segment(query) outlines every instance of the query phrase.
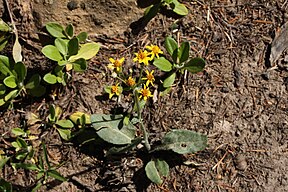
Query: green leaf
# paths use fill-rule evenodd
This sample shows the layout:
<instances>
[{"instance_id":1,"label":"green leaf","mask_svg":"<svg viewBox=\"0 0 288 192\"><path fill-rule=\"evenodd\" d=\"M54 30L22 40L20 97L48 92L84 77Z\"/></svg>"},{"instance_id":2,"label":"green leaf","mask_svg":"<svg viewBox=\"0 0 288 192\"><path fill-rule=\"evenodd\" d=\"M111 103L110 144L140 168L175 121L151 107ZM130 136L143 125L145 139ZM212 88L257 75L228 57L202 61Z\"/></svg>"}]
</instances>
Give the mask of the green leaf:
<instances>
[{"instance_id":1,"label":"green leaf","mask_svg":"<svg viewBox=\"0 0 288 192\"><path fill-rule=\"evenodd\" d=\"M37 192L38 190L38 188L39 190L42 185L43 185L41 181L40 180L34 188L33 188L31 192Z\"/></svg>"},{"instance_id":2,"label":"green leaf","mask_svg":"<svg viewBox=\"0 0 288 192\"><path fill-rule=\"evenodd\" d=\"M49 176L54 178L58 180L63 182L68 180L60 174L60 173L55 170L48 170L48 172L47 172Z\"/></svg>"},{"instance_id":3,"label":"green leaf","mask_svg":"<svg viewBox=\"0 0 288 192\"><path fill-rule=\"evenodd\" d=\"M57 77L54 75L50 73L47 73L44 77L43 79L45 79L43 80L50 84L56 84L57 82Z\"/></svg>"},{"instance_id":4,"label":"green leaf","mask_svg":"<svg viewBox=\"0 0 288 192\"><path fill-rule=\"evenodd\" d=\"M116 144L114 145L119 145L130 144L131 142L131 138L123 133L119 130L113 128L107 127L103 127L105 128L102 128L98 131L97 132L98 136L105 141L109 143Z\"/></svg>"},{"instance_id":5,"label":"green leaf","mask_svg":"<svg viewBox=\"0 0 288 192\"><path fill-rule=\"evenodd\" d=\"M156 16L159 11L162 4L163 3L159 3L152 5L145 9L144 16L144 23L147 23Z\"/></svg>"},{"instance_id":6,"label":"green leaf","mask_svg":"<svg viewBox=\"0 0 288 192\"><path fill-rule=\"evenodd\" d=\"M40 171L40 170L35 164L21 163L13 163L13 166L17 168L21 168L33 171Z\"/></svg>"},{"instance_id":7,"label":"green leaf","mask_svg":"<svg viewBox=\"0 0 288 192\"><path fill-rule=\"evenodd\" d=\"M67 26L65 30L66 33L71 39L74 35L74 28L72 24L71 24L67 25Z\"/></svg>"},{"instance_id":8,"label":"green leaf","mask_svg":"<svg viewBox=\"0 0 288 192\"><path fill-rule=\"evenodd\" d=\"M68 40L65 40L60 38L56 38L55 41L55 45L58 50L62 55L66 56L68 52Z\"/></svg>"},{"instance_id":9,"label":"green leaf","mask_svg":"<svg viewBox=\"0 0 288 192\"><path fill-rule=\"evenodd\" d=\"M3 75L7 76L9 75L13 75L12 70L11 72L11 67L10 62L8 57L1 55L0 56L0 71Z\"/></svg>"},{"instance_id":10,"label":"green leaf","mask_svg":"<svg viewBox=\"0 0 288 192\"><path fill-rule=\"evenodd\" d=\"M47 31L52 35L52 36L57 38L58 37L63 38L67 37L63 34L64 30L63 27L59 24L58 23L50 22L51 23L47 23L46 26Z\"/></svg>"},{"instance_id":11,"label":"green leaf","mask_svg":"<svg viewBox=\"0 0 288 192\"><path fill-rule=\"evenodd\" d=\"M11 32L12 30L12 28L6 23L1 19L0 20L0 31L3 32Z\"/></svg>"},{"instance_id":12,"label":"green leaf","mask_svg":"<svg viewBox=\"0 0 288 192\"><path fill-rule=\"evenodd\" d=\"M15 64L14 69L16 71L18 79L19 82L23 82L25 79L27 72L26 66L21 62L19 62Z\"/></svg>"},{"instance_id":13,"label":"green leaf","mask_svg":"<svg viewBox=\"0 0 288 192\"><path fill-rule=\"evenodd\" d=\"M76 72L84 72L87 68L87 63L85 59L81 58L76 60L73 62L73 67Z\"/></svg>"},{"instance_id":14,"label":"green leaf","mask_svg":"<svg viewBox=\"0 0 288 192\"><path fill-rule=\"evenodd\" d=\"M79 49L79 44L78 39L79 38L76 37L72 38L70 41L69 39L68 46L68 52L69 56L75 55L77 54Z\"/></svg>"},{"instance_id":15,"label":"green leaf","mask_svg":"<svg viewBox=\"0 0 288 192\"><path fill-rule=\"evenodd\" d=\"M85 42L88 37L88 34L85 32L81 32L81 33L77 35L77 37L80 43L81 42Z\"/></svg>"},{"instance_id":16,"label":"green leaf","mask_svg":"<svg viewBox=\"0 0 288 192\"><path fill-rule=\"evenodd\" d=\"M197 73L203 71L203 70L205 66L205 61L201 58L194 58L192 59L187 63L184 65L184 69L185 69L192 73Z\"/></svg>"},{"instance_id":17,"label":"green leaf","mask_svg":"<svg viewBox=\"0 0 288 192\"><path fill-rule=\"evenodd\" d=\"M155 164L156 167L159 172L160 175L163 176L167 177L169 174L169 166L166 161L165 161L161 159L156 159Z\"/></svg>"},{"instance_id":18,"label":"green leaf","mask_svg":"<svg viewBox=\"0 0 288 192\"><path fill-rule=\"evenodd\" d=\"M174 2L176 2L175 0L173 1L174 5L173 11L177 14L183 16L187 15L188 14L188 10L184 4L180 3L177 1L177 3Z\"/></svg>"},{"instance_id":19,"label":"green leaf","mask_svg":"<svg viewBox=\"0 0 288 192\"><path fill-rule=\"evenodd\" d=\"M67 141L71 138L71 131L69 129L65 129L57 128L58 133L60 134L61 138Z\"/></svg>"},{"instance_id":20,"label":"green leaf","mask_svg":"<svg viewBox=\"0 0 288 192\"><path fill-rule=\"evenodd\" d=\"M78 124L82 125L83 123L84 122L80 122L83 121L82 118L83 114L85 119L85 124L91 124L90 115L86 114L82 112L76 112L72 114L72 116L71 114L69 118L74 124Z\"/></svg>"},{"instance_id":21,"label":"green leaf","mask_svg":"<svg viewBox=\"0 0 288 192\"><path fill-rule=\"evenodd\" d=\"M56 47L52 45L48 45L42 48L42 53L48 58L54 61L61 61L63 59L60 53L57 48L58 47Z\"/></svg>"},{"instance_id":22,"label":"green leaf","mask_svg":"<svg viewBox=\"0 0 288 192\"><path fill-rule=\"evenodd\" d=\"M172 65L168 60L163 57L161 57L158 59L156 58L153 63L156 67L163 71L168 72L172 70Z\"/></svg>"},{"instance_id":23,"label":"green leaf","mask_svg":"<svg viewBox=\"0 0 288 192\"><path fill-rule=\"evenodd\" d=\"M6 103L4 99L0 99L0 106L2 106Z\"/></svg>"},{"instance_id":24,"label":"green leaf","mask_svg":"<svg viewBox=\"0 0 288 192\"><path fill-rule=\"evenodd\" d=\"M0 40L0 51L2 51L6 46L8 42L8 36L6 39Z\"/></svg>"},{"instance_id":25,"label":"green leaf","mask_svg":"<svg viewBox=\"0 0 288 192\"><path fill-rule=\"evenodd\" d=\"M77 55L71 56L69 59L70 62L72 62L78 59L82 58L86 60L88 60L95 56L98 53L100 46L98 43L94 43L95 42L91 43L87 43L82 46L79 51Z\"/></svg>"},{"instance_id":26,"label":"green leaf","mask_svg":"<svg viewBox=\"0 0 288 192\"><path fill-rule=\"evenodd\" d=\"M3 81L6 86L10 88L16 88L17 86L17 80L15 76L9 76L7 77L3 80Z\"/></svg>"},{"instance_id":27,"label":"green leaf","mask_svg":"<svg viewBox=\"0 0 288 192\"><path fill-rule=\"evenodd\" d=\"M158 150L171 150L179 154L194 153L205 149L207 145L207 136L201 134L193 131L187 130L172 130L166 134L162 140L162 144L154 149L153 151Z\"/></svg>"},{"instance_id":28,"label":"green leaf","mask_svg":"<svg viewBox=\"0 0 288 192\"><path fill-rule=\"evenodd\" d=\"M6 86L4 84L0 84L0 96L5 94L6 90Z\"/></svg>"},{"instance_id":29,"label":"green leaf","mask_svg":"<svg viewBox=\"0 0 288 192\"><path fill-rule=\"evenodd\" d=\"M38 86L32 89L27 90L27 92L31 95L35 97L40 97L44 95L46 91L46 87L45 87L41 85Z\"/></svg>"},{"instance_id":30,"label":"green leaf","mask_svg":"<svg viewBox=\"0 0 288 192\"><path fill-rule=\"evenodd\" d=\"M49 169L50 169L51 166L49 161L48 156L46 145L43 141L41 144L42 144L42 147L45 161Z\"/></svg>"},{"instance_id":31,"label":"green leaf","mask_svg":"<svg viewBox=\"0 0 288 192\"><path fill-rule=\"evenodd\" d=\"M183 63L183 62L187 61L187 60L189 57L190 46L188 42L183 42L178 50L178 53L179 63Z\"/></svg>"},{"instance_id":32,"label":"green leaf","mask_svg":"<svg viewBox=\"0 0 288 192\"><path fill-rule=\"evenodd\" d=\"M39 86L41 79L40 75L38 74L34 74L29 80L25 86L26 89L33 89Z\"/></svg>"},{"instance_id":33,"label":"green leaf","mask_svg":"<svg viewBox=\"0 0 288 192\"><path fill-rule=\"evenodd\" d=\"M4 97L4 101L9 101L10 99L14 99L17 95L18 94L18 90L14 90L10 92Z\"/></svg>"},{"instance_id":34,"label":"green leaf","mask_svg":"<svg viewBox=\"0 0 288 192\"><path fill-rule=\"evenodd\" d=\"M164 45L165 43L165 47L170 56L173 56L174 51L178 48L178 45L176 41L171 37L166 37L165 41Z\"/></svg>"},{"instance_id":35,"label":"green leaf","mask_svg":"<svg viewBox=\"0 0 288 192\"><path fill-rule=\"evenodd\" d=\"M161 185L163 182L160 176L160 174L159 174L154 161L152 159L150 162L149 161L145 167L145 171L148 178L153 182L159 185Z\"/></svg>"},{"instance_id":36,"label":"green leaf","mask_svg":"<svg viewBox=\"0 0 288 192\"><path fill-rule=\"evenodd\" d=\"M173 73L166 78L163 83L163 87L166 88L172 86L174 82L176 77L176 73L175 72Z\"/></svg>"},{"instance_id":37,"label":"green leaf","mask_svg":"<svg viewBox=\"0 0 288 192\"><path fill-rule=\"evenodd\" d=\"M69 120L59 120L55 123L58 125L63 128L73 128L74 126L74 124Z\"/></svg>"},{"instance_id":38,"label":"green leaf","mask_svg":"<svg viewBox=\"0 0 288 192\"><path fill-rule=\"evenodd\" d=\"M18 62L22 62L22 54L21 56L22 49L20 44L18 40L18 36L19 35L15 34L15 40L12 51L13 58L16 63Z\"/></svg>"},{"instance_id":39,"label":"green leaf","mask_svg":"<svg viewBox=\"0 0 288 192\"><path fill-rule=\"evenodd\" d=\"M7 162L10 158L11 157L0 157L0 170L2 170L2 169Z\"/></svg>"},{"instance_id":40,"label":"green leaf","mask_svg":"<svg viewBox=\"0 0 288 192\"><path fill-rule=\"evenodd\" d=\"M13 192L12 185L12 184L8 182L1 178L0 179L0 191L5 192Z\"/></svg>"},{"instance_id":41,"label":"green leaf","mask_svg":"<svg viewBox=\"0 0 288 192\"><path fill-rule=\"evenodd\" d=\"M13 134L17 136L25 135L27 133L25 131L19 128L14 128L11 130L12 134Z\"/></svg>"},{"instance_id":42,"label":"green leaf","mask_svg":"<svg viewBox=\"0 0 288 192\"><path fill-rule=\"evenodd\" d=\"M116 155L125 153L130 151L134 148L137 147L138 143L139 145L143 139L139 137L135 139L130 142L132 143L124 146L116 146L109 149L105 155L105 156Z\"/></svg>"}]
</instances>

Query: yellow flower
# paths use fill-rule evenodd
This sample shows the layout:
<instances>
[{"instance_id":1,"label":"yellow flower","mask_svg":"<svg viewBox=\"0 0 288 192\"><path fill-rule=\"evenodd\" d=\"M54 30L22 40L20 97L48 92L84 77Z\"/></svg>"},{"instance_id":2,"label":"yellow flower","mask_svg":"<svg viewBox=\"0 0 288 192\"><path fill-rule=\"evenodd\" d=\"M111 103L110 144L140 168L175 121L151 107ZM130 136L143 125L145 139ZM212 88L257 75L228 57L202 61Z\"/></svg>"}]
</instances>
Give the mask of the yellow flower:
<instances>
[{"instance_id":1,"label":"yellow flower","mask_svg":"<svg viewBox=\"0 0 288 192\"><path fill-rule=\"evenodd\" d=\"M141 94L139 97L140 100L143 96L144 101L146 101L148 97L152 97L154 95L152 95L150 90L148 90L150 89L145 86L147 85L144 85L144 88L140 90L140 94Z\"/></svg>"},{"instance_id":2,"label":"yellow flower","mask_svg":"<svg viewBox=\"0 0 288 192\"><path fill-rule=\"evenodd\" d=\"M118 86L120 84L118 83L115 85L113 85L110 87L109 98L110 99L115 95L119 96L122 92L122 87Z\"/></svg>"},{"instance_id":3,"label":"yellow flower","mask_svg":"<svg viewBox=\"0 0 288 192\"><path fill-rule=\"evenodd\" d=\"M159 58L159 54L163 54L162 50L156 45L152 45L150 46L146 46L147 49L151 51L151 59L152 61L155 57L155 55L158 59Z\"/></svg>"},{"instance_id":4,"label":"yellow flower","mask_svg":"<svg viewBox=\"0 0 288 192\"><path fill-rule=\"evenodd\" d=\"M153 69L149 74L149 71L148 70L144 71L146 72L146 77L141 79L144 80L148 80L146 82L146 86L150 85L149 84L150 82L152 86L154 86L153 81L155 81L155 79L153 75L154 71Z\"/></svg>"},{"instance_id":5,"label":"yellow flower","mask_svg":"<svg viewBox=\"0 0 288 192\"><path fill-rule=\"evenodd\" d=\"M137 56L133 59L134 62L138 61L140 63L145 63L143 64L148 65L150 60L152 59L149 57L149 53L145 50L144 51L140 50L138 51L140 52L134 54Z\"/></svg>"},{"instance_id":6,"label":"yellow flower","mask_svg":"<svg viewBox=\"0 0 288 192\"><path fill-rule=\"evenodd\" d=\"M126 83L129 87L133 87L136 83L134 79L130 76L129 77L126 81Z\"/></svg>"},{"instance_id":7,"label":"yellow flower","mask_svg":"<svg viewBox=\"0 0 288 192\"><path fill-rule=\"evenodd\" d=\"M112 58L109 58L110 63L111 62L108 66L109 69L112 70L116 69L117 72L121 71L123 63L125 59L123 56L121 59L116 59L116 60Z\"/></svg>"}]
</instances>

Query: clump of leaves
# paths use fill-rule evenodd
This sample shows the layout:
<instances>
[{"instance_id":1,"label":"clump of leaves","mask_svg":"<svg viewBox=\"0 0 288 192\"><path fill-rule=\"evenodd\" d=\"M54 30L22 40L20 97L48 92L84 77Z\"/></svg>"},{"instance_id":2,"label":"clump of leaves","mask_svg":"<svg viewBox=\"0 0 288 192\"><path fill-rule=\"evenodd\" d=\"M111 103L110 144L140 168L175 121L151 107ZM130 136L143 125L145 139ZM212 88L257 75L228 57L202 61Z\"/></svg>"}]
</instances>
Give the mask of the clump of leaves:
<instances>
[{"instance_id":1,"label":"clump of leaves","mask_svg":"<svg viewBox=\"0 0 288 192\"><path fill-rule=\"evenodd\" d=\"M1 106L8 103L11 104L14 99L18 96L24 96L27 94L38 97L44 95L45 91L46 90L44 86L40 85L41 79L40 75L39 74L35 74L28 80L26 79L27 73L27 69L23 62L19 62L15 63L7 57L2 55L0 55L0 106Z\"/></svg>"},{"instance_id":2,"label":"clump of leaves","mask_svg":"<svg viewBox=\"0 0 288 192\"><path fill-rule=\"evenodd\" d=\"M91 41L87 42L88 36L86 32L82 32L76 36L74 33L74 28L72 24L67 25L65 28L61 25L55 22L51 22L46 24L46 28L50 35L55 38L54 45L48 45L42 48L42 52L46 57L56 62L57 62L57 66L53 70L53 71L45 75L43 79L48 83L51 84L61 83L65 86L71 76L71 70L78 72L84 72L87 68L87 61L96 55L99 50L100 46L99 44Z\"/></svg>"}]
</instances>

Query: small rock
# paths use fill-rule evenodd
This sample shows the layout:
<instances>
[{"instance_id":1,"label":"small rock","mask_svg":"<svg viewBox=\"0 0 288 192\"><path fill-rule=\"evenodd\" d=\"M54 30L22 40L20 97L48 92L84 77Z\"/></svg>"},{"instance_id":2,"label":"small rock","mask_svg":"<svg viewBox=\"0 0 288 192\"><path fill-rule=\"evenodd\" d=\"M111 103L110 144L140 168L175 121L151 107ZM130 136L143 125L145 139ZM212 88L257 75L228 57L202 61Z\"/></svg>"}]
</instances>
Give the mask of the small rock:
<instances>
[{"instance_id":1,"label":"small rock","mask_svg":"<svg viewBox=\"0 0 288 192\"><path fill-rule=\"evenodd\" d=\"M247 168L248 164L246 160L246 157L244 155L240 154L238 154L235 158L235 159L234 161L237 169L243 171Z\"/></svg>"},{"instance_id":2,"label":"small rock","mask_svg":"<svg viewBox=\"0 0 288 192\"><path fill-rule=\"evenodd\" d=\"M78 8L78 3L76 1L72 0L73 1L68 2L67 7L70 11L74 10Z\"/></svg>"}]
</instances>

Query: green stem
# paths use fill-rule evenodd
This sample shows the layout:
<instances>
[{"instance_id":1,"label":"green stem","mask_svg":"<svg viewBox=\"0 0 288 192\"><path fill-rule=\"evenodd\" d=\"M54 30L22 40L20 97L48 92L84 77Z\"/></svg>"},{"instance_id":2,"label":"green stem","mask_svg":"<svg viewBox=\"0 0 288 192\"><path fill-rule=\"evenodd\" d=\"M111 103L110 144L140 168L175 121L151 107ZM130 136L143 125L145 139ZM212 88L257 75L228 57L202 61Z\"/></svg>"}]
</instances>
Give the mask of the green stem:
<instances>
[{"instance_id":1,"label":"green stem","mask_svg":"<svg viewBox=\"0 0 288 192\"><path fill-rule=\"evenodd\" d=\"M134 91L134 98L135 100L137 113L140 124L141 131L143 132L144 142L144 144L147 150L150 151L151 147L148 140L148 133L145 128L144 124L142 120L142 117L140 109L139 98L138 92L135 89Z\"/></svg>"}]
</instances>

